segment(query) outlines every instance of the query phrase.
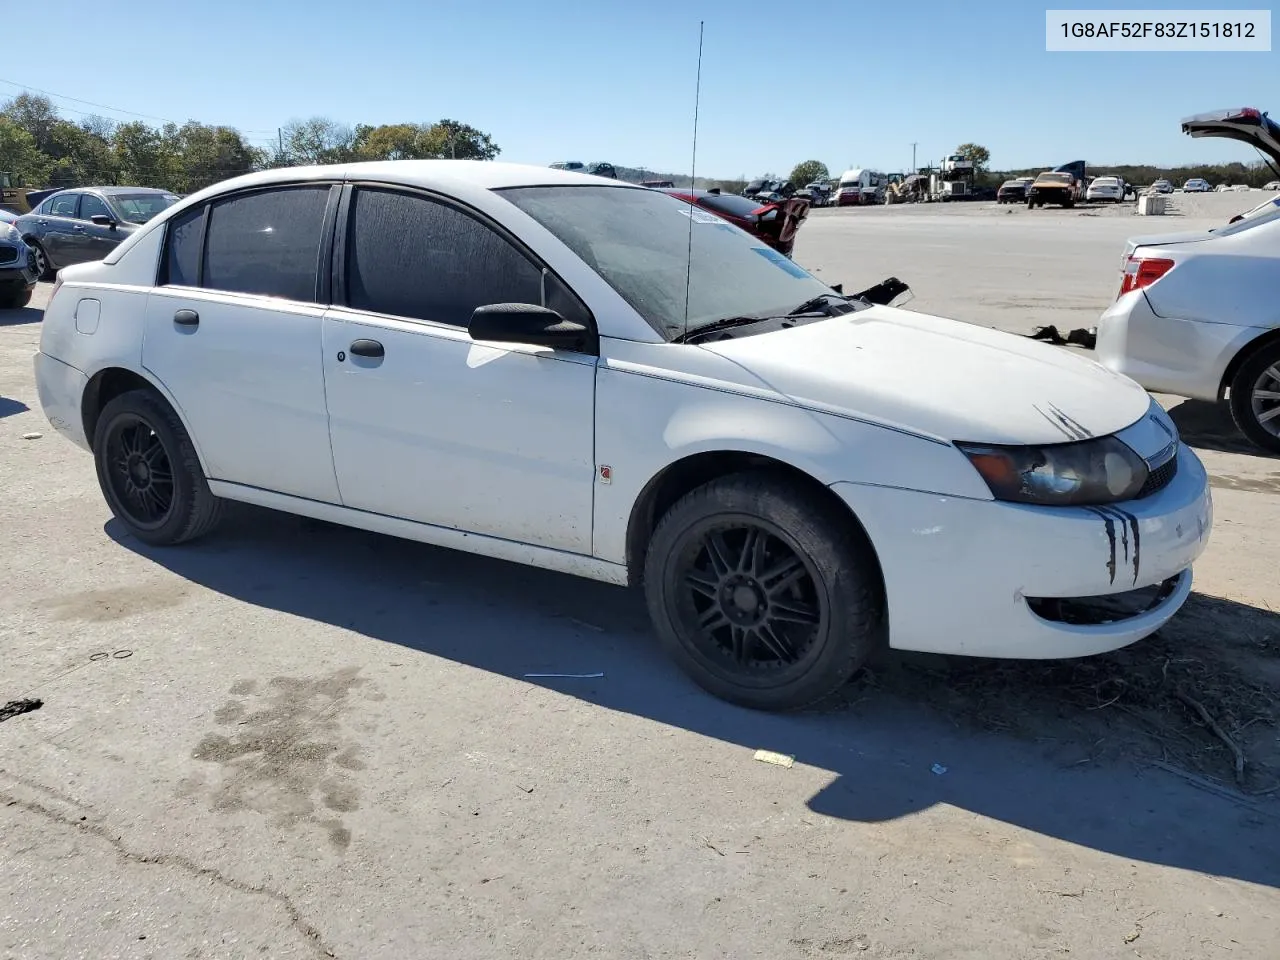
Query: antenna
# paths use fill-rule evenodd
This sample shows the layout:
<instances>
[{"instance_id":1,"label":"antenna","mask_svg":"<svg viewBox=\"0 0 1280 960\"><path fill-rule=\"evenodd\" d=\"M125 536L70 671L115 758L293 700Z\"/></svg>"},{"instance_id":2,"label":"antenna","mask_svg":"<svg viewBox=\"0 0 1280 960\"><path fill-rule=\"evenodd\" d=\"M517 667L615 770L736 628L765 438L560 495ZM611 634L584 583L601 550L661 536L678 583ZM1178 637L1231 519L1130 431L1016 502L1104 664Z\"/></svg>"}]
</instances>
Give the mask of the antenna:
<instances>
[{"instance_id":1,"label":"antenna","mask_svg":"<svg viewBox=\"0 0 1280 960\"><path fill-rule=\"evenodd\" d=\"M699 39L696 82L691 165L691 194L696 188L696 161L698 112L700 100L700 84L704 26L704 21L699 21ZM689 306L691 286L692 237L696 204L691 204L688 214L689 218L688 235L684 321L682 335L688 333Z\"/></svg>"}]
</instances>

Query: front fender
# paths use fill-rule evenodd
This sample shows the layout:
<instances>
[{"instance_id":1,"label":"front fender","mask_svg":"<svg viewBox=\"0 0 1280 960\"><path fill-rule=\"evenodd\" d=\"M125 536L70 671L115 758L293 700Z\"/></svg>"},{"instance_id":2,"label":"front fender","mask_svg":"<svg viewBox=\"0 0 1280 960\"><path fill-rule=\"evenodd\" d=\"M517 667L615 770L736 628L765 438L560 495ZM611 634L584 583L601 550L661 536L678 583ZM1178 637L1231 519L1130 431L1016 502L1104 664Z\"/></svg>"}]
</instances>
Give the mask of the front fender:
<instances>
[{"instance_id":1,"label":"front fender","mask_svg":"<svg viewBox=\"0 0 1280 960\"><path fill-rule=\"evenodd\" d=\"M754 454L782 462L826 485L846 481L976 499L992 499L989 490L967 460L951 445L873 423L807 409L781 398L769 399L734 391L729 385L719 388L619 366L603 365L598 372L596 406L596 445L597 479L594 512L593 552L599 558L619 563L626 562L627 528L636 502L652 479L677 462L697 455L715 452Z\"/></svg>"}]
</instances>

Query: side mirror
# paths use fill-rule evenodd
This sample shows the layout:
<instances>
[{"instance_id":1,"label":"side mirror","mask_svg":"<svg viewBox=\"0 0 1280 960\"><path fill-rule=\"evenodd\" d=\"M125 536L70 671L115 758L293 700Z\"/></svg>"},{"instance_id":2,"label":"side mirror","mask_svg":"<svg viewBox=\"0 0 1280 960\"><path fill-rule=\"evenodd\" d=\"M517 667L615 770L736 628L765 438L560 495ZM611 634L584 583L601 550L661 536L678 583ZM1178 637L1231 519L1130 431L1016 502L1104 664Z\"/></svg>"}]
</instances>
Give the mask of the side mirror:
<instances>
[{"instance_id":1,"label":"side mirror","mask_svg":"<svg viewBox=\"0 0 1280 960\"><path fill-rule=\"evenodd\" d=\"M566 319L558 312L538 305L517 303L498 303L479 307L474 310L467 330L473 340L542 346L560 350L584 352L589 348L590 330L582 324Z\"/></svg>"},{"instance_id":2,"label":"side mirror","mask_svg":"<svg viewBox=\"0 0 1280 960\"><path fill-rule=\"evenodd\" d=\"M117 223L114 219L106 215L93 215L90 219L92 223L98 226L106 226L114 229Z\"/></svg>"}]
</instances>

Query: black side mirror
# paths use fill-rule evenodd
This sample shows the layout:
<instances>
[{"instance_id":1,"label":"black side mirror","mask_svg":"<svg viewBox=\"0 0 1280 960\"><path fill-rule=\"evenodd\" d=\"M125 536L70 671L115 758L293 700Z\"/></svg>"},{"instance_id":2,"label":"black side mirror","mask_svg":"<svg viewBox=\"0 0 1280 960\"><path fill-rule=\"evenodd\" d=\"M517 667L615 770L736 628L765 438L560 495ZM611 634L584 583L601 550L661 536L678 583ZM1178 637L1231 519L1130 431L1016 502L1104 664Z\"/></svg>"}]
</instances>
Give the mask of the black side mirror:
<instances>
[{"instance_id":1,"label":"black side mirror","mask_svg":"<svg viewBox=\"0 0 1280 960\"><path fill-rule=\"evenodd\" d=\"M542 346L560 350L587 352L590 346L590 331L585 325L566 319L558 312L538 305L518 303L498 303L479 307L474 310L467 330L473 340Z\"/></svg>"},{"instance_id":2,"label":"black side mirror","mask_svg":"<svg viewBox=\"0 0 1280 960\"><path fill-rule=\"evenodd\" d=\"M106 226L114 229L118 222L109 216L99 214L91 216L90 221L97 226Z\"/></svg>"}]
</instances>

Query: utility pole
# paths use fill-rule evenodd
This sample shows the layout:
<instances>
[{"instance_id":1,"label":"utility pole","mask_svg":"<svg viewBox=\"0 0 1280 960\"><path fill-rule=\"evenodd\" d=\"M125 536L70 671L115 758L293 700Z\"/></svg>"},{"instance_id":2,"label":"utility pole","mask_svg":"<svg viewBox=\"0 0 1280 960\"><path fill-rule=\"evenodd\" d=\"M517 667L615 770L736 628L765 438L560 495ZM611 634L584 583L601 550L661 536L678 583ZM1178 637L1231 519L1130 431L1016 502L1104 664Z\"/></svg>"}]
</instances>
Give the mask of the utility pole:
<instances>
[{"instance_id":1,"label":"utility pole","mask_svg":"<svg viewBox=\"0 0 1280 960\"><path fill-rule=\"evenodd\" d=\"M914 174L917 172L916 167L916 149L918 143L914 142L910 145L912 146L912 162L911 173Z\"/></svg>"},{"instance_id":2,"label":"utility pole","mask_svg":"<svg viewBox=\"0 0 1280 960\"><path fill-rule=\"evenodd\" d=\"M277 132L278 136L278 161L282 163L284 158L282 128L278 128Z\"/></svg>"}]
</instances>

